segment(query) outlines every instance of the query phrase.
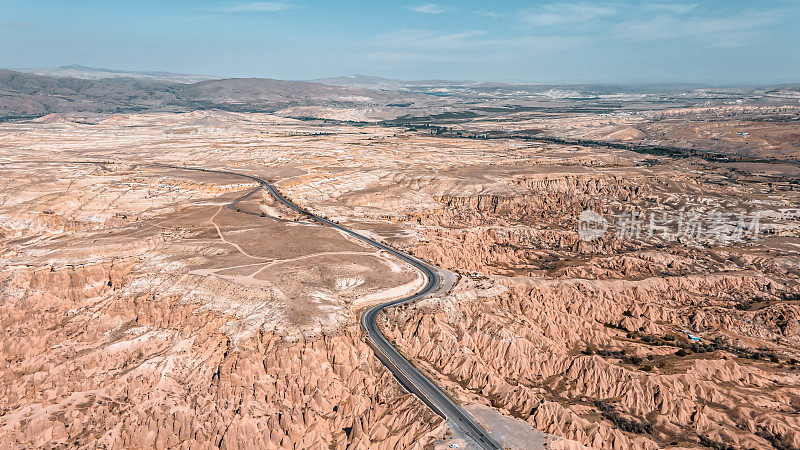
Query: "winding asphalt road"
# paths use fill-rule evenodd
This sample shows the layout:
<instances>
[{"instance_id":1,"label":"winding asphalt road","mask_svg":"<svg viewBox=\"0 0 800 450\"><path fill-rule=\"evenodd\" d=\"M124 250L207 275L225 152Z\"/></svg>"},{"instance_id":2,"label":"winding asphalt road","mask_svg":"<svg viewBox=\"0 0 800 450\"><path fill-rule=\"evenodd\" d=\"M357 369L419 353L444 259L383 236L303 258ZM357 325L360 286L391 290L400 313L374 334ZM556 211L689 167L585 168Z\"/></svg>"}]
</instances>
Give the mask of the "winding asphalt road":
<instances>
[{"instance_id":1,"label":"winding asphalt road","mask_svg":"<svg viewBox=\"0 0 800 450\"><path fill-rule=\"evenodd\" d=\"M386 245L356 232L325 218L321 217L298 206L280 194L276 188L264 179L250 175L227 171L167 165L159 165L167 168L225 174L249 179L257 182L278 201L293 210L321 224L340 230L359 240L388 253L408 263L423 273L427 281L422 289L410 296L370 307L361 315L361 323L366 331L370 345L379 359L393 374L398 381L410 392L416 396L432 410L474 441L482 448L494 450L502 448L474 419L413 365L391 345L377 325L377 315L386 308L400 305L420 299L437 291L441 284L441 278L435 267ZM252 195L253 191L237 199L228 206L243 213L236 205L240 201Z\"/></svg>"},{"instance_id":2,"label":"winding asphalt road","mask_svg":"<svg viewBox=\"0 0 800 450\"><path fill-rule=\"evenodd\" d=\"M279 202L298 213L326 226L339 230L369 245L384 251L404 261L422 272L427 282L421 290L407 297L373 306L366 310L361 317L361 323L367 334L370 345L379 359L393 374L403 387L417 397L434 412L484 449L494 450L502 448L474 419L413 365L390 344L377 325L377 317L381 311L387 308L415 301L436 292L442 284L442 279L436 268L422 261L304 209L296 205L279 193L275 187L260 177L229 171L189 167L156 163L139 165L228 175L251 180L257 182ZM255 189L231 202L228 206L235 211L256 215L261 214L243 211L236 204L258 191ZM75 161L71 163L86 164L110 165L120 162L102 161ZM65 162L43 161L26 161L30 163L53 163L68 164Z\"/></svg>"}]
</instances>

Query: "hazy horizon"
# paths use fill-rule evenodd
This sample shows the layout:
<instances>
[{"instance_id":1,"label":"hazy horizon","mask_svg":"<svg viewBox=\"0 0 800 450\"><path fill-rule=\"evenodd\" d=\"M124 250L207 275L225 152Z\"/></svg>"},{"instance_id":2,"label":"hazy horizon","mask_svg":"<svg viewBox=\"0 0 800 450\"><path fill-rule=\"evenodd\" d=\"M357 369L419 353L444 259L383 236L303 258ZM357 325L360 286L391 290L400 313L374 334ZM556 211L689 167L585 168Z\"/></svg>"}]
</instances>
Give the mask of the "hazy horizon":
<instances>
[{"instance_id":1,"label":"hazy horizon","mask_svg":"<svg viewBox=\"0 0 800 450\"><path fill-rule=\"evenodd\" d=\"M0 61L8 68L38 68L74 65L133 71L159 71L227 77L249 77L303 80L360 74L403 80L447 80L508 81L547 84L597 83L693 83L717 85L783 84L800 82L800 28L796 24L800 17L794 0L763 2L723 1L665 1L654 3L635 0L599 2L565 1L509 2L489 7L479 2L411 2L404 4L385 2L334 4L316 1L234 2L180 0L166 4L153 1L111 5L93 0L75 4L49 0L37 2L10 0L0 5Z\"/></svg>"},{"instance_id":2,"label":"hazy horizon","mask_svg":"<svg viewBox=\"0 0 800 450\"><path fill-rule=\"evenodd\" d=\"M459 82L523 84L532 85L558 85L562 86L589 85L693 85L714 88L771 86L780 85L800 85L800 76L796 82L789 81L768 83L748 82L696 82L645 80L578 82L536 81L516 79L454 79L432 78L405 79L393 77L386 77L367 74L340 74L316 78L294 79L282 79L286 81L299 81L312 82L320 80L329 80L352 77L364 77L382 79L401 82L418 82L435 81L459 83ZM110 67L95 67L82 64L67 64L69 65L46 67L0 67L0 69L16 71L23 71L55 69L79 68L113 72L148 73L161 73L192 76L205 76L217 79L252 78L263 79L277 79L273 77L237 77L220 74L174 72L156 68L134 69L121 69Z\"/></svg>"}]
</instances>

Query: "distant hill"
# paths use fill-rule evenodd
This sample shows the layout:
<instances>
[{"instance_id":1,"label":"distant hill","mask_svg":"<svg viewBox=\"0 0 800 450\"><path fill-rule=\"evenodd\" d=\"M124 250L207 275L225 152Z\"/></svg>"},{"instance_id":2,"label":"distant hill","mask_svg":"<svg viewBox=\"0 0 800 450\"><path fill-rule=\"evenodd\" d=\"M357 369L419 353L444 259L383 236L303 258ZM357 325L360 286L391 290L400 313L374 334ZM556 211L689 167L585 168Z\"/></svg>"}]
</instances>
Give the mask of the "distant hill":
<instances>
[{"instance_id":1,"label":"distant hill","mask_svg":"<svg viewBox=\"0 0 800 450\"><path fill-rule=\"evenodd\" d=\"M475 82L467 81L435 80L401 80L371 76L363 75L350 75L346 76L310 80L308 81L318 83L329 85L381 90L402 91L411 89L417 87L430 87L461 86L471 84Z\"/></svg>"},{"instance_id":2,"label":"distant hill","mask_svg":"<svg viewBox=\"0 0 800 450\"><path fill-rule=\"evenodd\" d=\"M180 91L185 98L201 102L256 103L260 102L275 103L290 103L296 105L336 102L349 102L362 103L379 102L392 96L371 90L349 88L302 81L286 81L273 79L253 78L235 78L219 80L206 81L183 86Z\"/></svg>"},{"instance_id":3,"label":"distant hill","mask_svg":"<svg viewBox=\"0 0 800 450\"><path fill-rule=\"evenodd\" d=\"M281 112L300 117L345 117L349 120L388 119L411 117L455 117L459 114L478 114L472 109L491 107L532 107L554 101L592 102L659 101L679 101L687 104L751 96L769 98L795 99L800 97L796 86L748 87L714 87L686 84L576 84L570 85L432 80L406 81L358 75L321 79L316 82L252 78L213 79L190 83L153 78L120 76L95 79L46 76L0 69L0 120L40 117L52 113L112 113L156 111L188 111L214 108L239 112ZM69 70L82 71L82 66L68 66Z\"/></svg>"},{"instance_id":4,"label":"distant hill","mask_svg":"<svg viewBox=\"0 0 800 450\"><path fill-rule=\"evenodd\" d=\"M72 78L59 78L36 75L0 69L0 119L23 117L35 117L56 112L80 112L103 113L154 109L169 104L179 103L178 91L181 84L128 78L92 80Z\"/></svg>"},{"instance_id":5,"label":"distant hill","mask_svg":"<svg viewBox=\"0 0 800 450\"><path fill-rule=\"evenodd\" d=\"M51 68L32 68L12 69L19 72L46 76L59 77L68 77L82 79L95 80L113 78L127 78L144 79L156 81L184 83L192 83L209 80L220 79L220 77L175 73L159 71L125 71L91 67L79 65L70 65Z\"/></svg>"},{"instance_id":6,"label":"distant hill","mask_svg":"<svg viewBox=\"0 0 800 450\"><path fill-rule=\"evenodd\" d=\"M230 79L212 80L189 84L132 78L105 78L94 80L65 77L50 77L0 69L0 120L43 116L50 113L78 112L87 113L103 113L149 111L185 111L209 108L219 108L234 111L253 111L272 112L283 108L295 106L378 107L409 100L409 95L326 85L299 81L285 81L270 79Z\"/></svg>"},{"instance_id":7,"label":"distant hill","mask_svg":"<svg viewBox=\"0 0 800 450\"><path fill-rule=\"evenodd\" d=\"M308 80L310 81L327 85L351 87L375 89L398 90L405 86L407 82L400 80L378 77L362 75L351 75L346 76Z\"/></svg>"}]
</instances>

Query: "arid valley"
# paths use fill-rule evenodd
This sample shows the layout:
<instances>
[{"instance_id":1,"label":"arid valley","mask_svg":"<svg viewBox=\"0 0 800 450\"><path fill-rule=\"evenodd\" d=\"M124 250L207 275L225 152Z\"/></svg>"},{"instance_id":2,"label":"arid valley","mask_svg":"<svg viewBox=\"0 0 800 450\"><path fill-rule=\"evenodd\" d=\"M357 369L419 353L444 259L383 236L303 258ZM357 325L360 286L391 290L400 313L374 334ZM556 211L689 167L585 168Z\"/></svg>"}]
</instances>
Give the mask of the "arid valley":
<instances>
[{"instance_id":1,"label":"arid valley","mask_svg":"<svg viewBox=\"0 0 800 450\"><path fill-rule=\"evenodd\" d=\"M450 281L431 295L381 311L376 324L395 348L505 448L800 448L800 95L788 88L739 91L685 89L678 92L566 92L548 87L519 96L517 86L448 86L450 97L429 97L420 86L392 92L309 83L292 87L318 97L254 108L227 97L204 109L188 102L113 112L91 106L78 110L6 93L0 144L0 448L441 448L477 445L400 384L377 356L359 320L368 308L412 295L425 287L426 275L405 260L282 204L257 179L264 179L292 204L434 267ZM248 96L276 89L247 79L232 92ZM60 79L5 73L41 85ZM205 91L218 95L225 82L204 81Z\"/></svg>"}]
</instances>

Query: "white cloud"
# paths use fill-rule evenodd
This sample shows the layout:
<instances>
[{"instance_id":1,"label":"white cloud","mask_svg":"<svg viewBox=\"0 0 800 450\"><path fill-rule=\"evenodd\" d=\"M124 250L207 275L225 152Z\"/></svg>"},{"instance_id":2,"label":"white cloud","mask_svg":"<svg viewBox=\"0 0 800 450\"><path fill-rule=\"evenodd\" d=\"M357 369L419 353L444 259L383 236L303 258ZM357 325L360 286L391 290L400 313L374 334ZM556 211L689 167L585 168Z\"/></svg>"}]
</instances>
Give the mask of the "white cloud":
<instances>
[{"instance_id":1,"label":"white cloud","mask_svg":"<svg viewBox=\"0 0 800 450\"><path fill-rule=\"evenodd\" d=\"M677 17L666 15L660 15L651 19L642 21L628 21L617 24L611 33L613 37L639 42L647 40L653 40L691 38L713 47L732 47L745 45L760 29L780 21L782 15L781 11L744 11L733 16L721 17Z\"/></svg>"},{"instance_id":2,"label":"white cloud","mask_svg":"<svg viewBox=\"0 0 800 450\"><path fill-rule=\"evenodd\" d=\"M583 36L521 36L516 38L506 39L485 40L480 42L485 45L495 46L499 49L506 49L516 54L520 54L520 52L527 52L542 53L563 51L581 46L590 43L590 39Z\"/></svg>"},{"instance_id":3,"label":"white cloud","mask_svg":"<svg viewBox=\"0 0 800 450\"><path fill-rule=\"evenodd\" d=\"M541 5L537 7L526 9L520 12L523 20L532 25L545 27L546 26L556 26L576 24L586 24L601 19L617 15L619 11L616 6L609 4L596 4L584 2L578 3L556 3Z\"/></svg>"},{"instance_id":4,"label":"white cloud","mask_svg":"<svg viewBox=\"0 0 800 450\"><path fill-rule=\"evenodd\" d=\"M403 66L411 63L430 64L440 64L444 63L457 67L478 63L483 66L512 65L524 60L533 60L547 57L552 54L571 50L589 43L585 37L535 36L523 36L507 39L487 39L482 33L470 32L442 35L417 29L412 42L393 40L396 45L389 47L383 42L376 42L378 49L363 56L371 61ZM384 35L384 39L394 39L394 35ZM432 45L439 45L439 47L429 47Z\"/></svg>"},{"instance_id":5,"label":"white cloud","mask_svg":"<svg viewBox=\"0 0 800 450\"><path fill-rule=\"evenodd\" d=\"M250 3L244 3L236 4L220 8L221 11L230 12L274 12L292 9L293 7L290 3L284 2L252 2Z\"/></svg>"},{"instance_id":6,"label":"white cloud","mask_svg":"<svg viewBox=\"0 0 800 450\"><path fill-rule=\"evenodd\" d=\"M680 3L653 3L645 5L645 9L655 11L677 14L686 14L694 10L697 6L696 4Z\"/></svg>"},{"instance_id":7,"label":"white cloud","mask_svg":"<svg viewBox=\"0 0 800 450\"><path fill-rule=\"evenodd\" d=\"M376 44L383 46L413 48L420 48L429 50L462 48L472 45L473 41L470 39L479 36L483 35L487 32L480 30L472 30L456 33L441 33L427 30L415 29L403 29L398 31L384 34L380 36L376 39Z\"/></svg>"},{"instance_id":8,"label":"white cloud","mask_svg":"<svg viewBox=\"0 0 800 450\"><path fill-rule=\"evenodd\" d=\"M500 18L501 16L502 15L494 11L488 10L477 10L472 12L474 14L487 17L494 19Z\"/></svg>"},{"instance_id":9,"label":"white cloud","mask_svg":"<svg viewBox=\"0 0 800 450\"><path fill-rule=\"evenodd\" d=\"M425 4L409 8L412 10L419 13L430 14L438 14L443 13L448 9L441 5L432 3Z\"/></svg>"},{"instance_id":10,"label":"white cloud","mask_svg":"<svg viewBox=\"0 0 800 450\"><path fill-rule=\"evenodd\" d=\"M589 3L584 1L570 2L557 0L520 11L521 21L540 29L554 28L561 34L576 36L594 36L595 41L600 42L617 40L633 42L680 39L708 47L733 47L750 45L767 27L780 22L795 14L783 10L766 8L743 10L739 9L729 13L710 13L700 10L698 4L685 1L662 0L654 3L643 2L626 5L615 0L607 0L603 3Z\"/></svg>"},{"instance_id":11,"label":"white cloud","mask_svg":"<svg viewBox=\"0 0 800 450\"><path fill-rule=\"evenodd\" d=\"M371 60L387 62L408 61L424 62L433 61L443 61L463 63L474 59L477 51L487 63L498 64L507 64L520 59L541 56L576 48L587 44L587 37L536 36L520 36L512 38L488 38L484 30L472 30L455 33L444 33L428 30L415 29L411 30L406 29L382 35L372 42L375 51L365 56Z\"/></svg>"},{"instance_id":12,"label":"white cloud","mask_svg":"<svg viewBox=\"0 0 800 450\"><path fill-rule=\"evenodd\" d=\"M33 24L29 22L19 21L11 21L13 22L8 22L7 25L13 27L28 27L32 25Z\"/></svg>"}]
</instances>

